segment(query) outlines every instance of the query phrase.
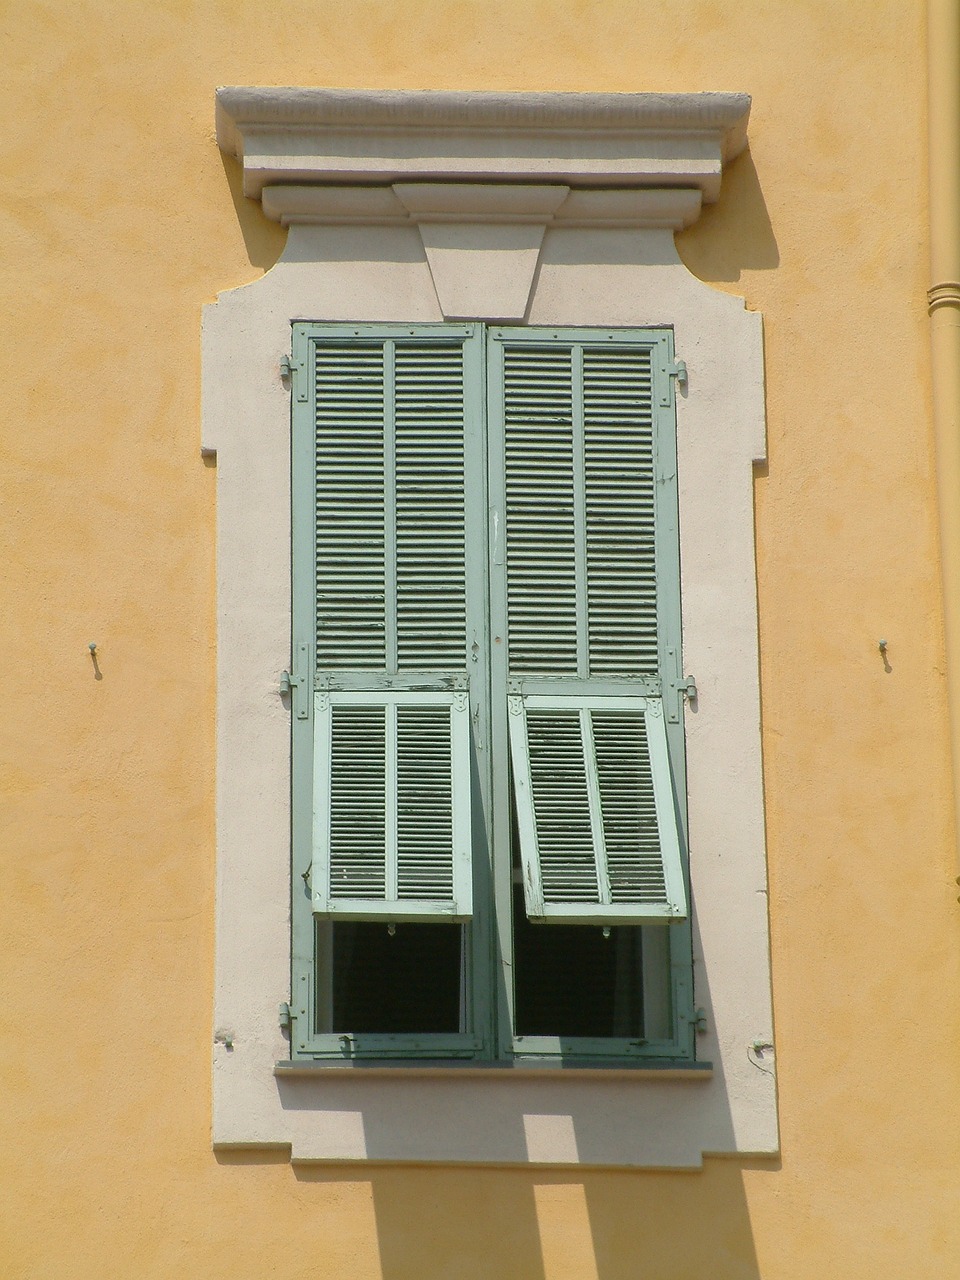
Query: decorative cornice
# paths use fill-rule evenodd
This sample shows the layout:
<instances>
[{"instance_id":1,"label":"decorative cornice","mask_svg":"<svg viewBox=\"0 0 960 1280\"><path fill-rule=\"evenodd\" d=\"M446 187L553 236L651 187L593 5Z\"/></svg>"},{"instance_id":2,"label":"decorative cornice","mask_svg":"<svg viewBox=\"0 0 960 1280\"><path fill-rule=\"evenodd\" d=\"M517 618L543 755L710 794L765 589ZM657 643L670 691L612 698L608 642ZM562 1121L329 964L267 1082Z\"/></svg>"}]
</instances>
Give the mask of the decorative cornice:
<instances>
[{"instance_id":1,"label":"decorative cornice","mask_svg":"<svg viewBox=\"0 0 960 1280\"><path fill-rule=\"evenodd\" d=\"M694 223L701 209L701 192L695 188L635 188L612 190L583 189L574 191L561 184L524 185L440 183L402 183L390 187L306 185L277 185L264 187L261 198L265 214L284 225L419 225L431 223L527 224L586 227L681 228Z\"/></svg>"},{"instance_id":2,"label":"decorative cornice","mask_svg":"<svg viewBox=\"0 0 960 1280\"><path fill-rule=\"evenodd\" d=\"M245 194L259 199L265 186L321 184L339 185L420 182L546 183L573 187L686 188L698 189L704 203L717 200L723 165L745 149L750 97L731 93L663 94L506 93L230 87L217 90L217 139L221 149L242 159Z\"/></svg>"},{"instance_id":3,"label":"decorative cornice","mask_svg":"<svg viewBox=\"0 0 960 1280\"><path fill-rule=\"evenodd\" d=\"M394 183L393 191L413 219L420 223L503 223L514 224L535 223L541 225L551 220L569 195L569 188L561 184L529 185L438 183Z\"/></svg>"}]
</instances>

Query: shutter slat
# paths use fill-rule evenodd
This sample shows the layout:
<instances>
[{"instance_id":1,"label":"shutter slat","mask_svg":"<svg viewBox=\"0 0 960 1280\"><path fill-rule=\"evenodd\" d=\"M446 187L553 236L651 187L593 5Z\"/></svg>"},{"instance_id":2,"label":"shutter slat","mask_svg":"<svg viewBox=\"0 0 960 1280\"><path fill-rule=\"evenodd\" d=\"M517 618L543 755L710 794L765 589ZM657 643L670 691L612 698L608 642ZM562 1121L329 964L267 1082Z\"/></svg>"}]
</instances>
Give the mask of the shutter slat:
<instances>
[{"instance_id":1,"label":"shutter slat","mask_svg":"<svg viewBox=\"0 0 960 1280\"><path fill-rule=\"evenodd\" d=\"M459 345L396 345L395 400L397 547L397 625L398 669L463 668L466 662L465 514L463 353Z\"/></svg>"},{"instance_id":2,"label":"shutter slat","mask_svg":"<svg viewBox=\"0 0 960 1280\"><path fill-rule=\"evenodd\" d=\"M516 345L505 348L503 378L505 453L507 601L510 669L515 672L575 673L577 665L577 579L574 555L575 508L573 478L572 371L570 349L565 345L543 348Z\"/></svg>"},{"instance_id":3,"label":"shutter slat","mask_svg":"<svg viewBox=\"0 0 960 1280\"><path fill-rule=\"evenodd\" d=\"M330 740L329 871L330 895L349 898L384 897L386 888L386 750L385 708L341 707L333 712Z\"/></svg>"}]
</instances>

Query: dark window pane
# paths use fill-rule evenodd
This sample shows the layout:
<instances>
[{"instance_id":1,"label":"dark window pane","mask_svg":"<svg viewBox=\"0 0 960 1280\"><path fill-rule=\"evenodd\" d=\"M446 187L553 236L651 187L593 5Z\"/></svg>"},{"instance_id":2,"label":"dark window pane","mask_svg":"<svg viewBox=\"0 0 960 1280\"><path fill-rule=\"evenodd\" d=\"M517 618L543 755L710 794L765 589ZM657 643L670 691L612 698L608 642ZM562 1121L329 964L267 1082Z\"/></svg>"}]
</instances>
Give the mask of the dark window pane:
<instances>
[{"instance_id":1,"label":"dark window pane","mask_svg":"<svg viewBox=\"0 0 960 1280\"><path fill-rule=\"evenodd\" d=\"M512 829L514 978L515 988L515 1034L523 1036L603 1037L639 1038L643 1037L642 930L639 926L613 926L606 937L601 926L585 925L531 924L525 910L515 803L514 799Z\"/></svg>"},{"instance_id":2,"label":"dark window pane","mask_svg":"<svg viewBox=\"0 0 960 1280\"><path fill-rule=\"evenodd\" d=\"M397 924L392 937L385 923L357 922L332 923L332 1012L330 1031L358 1033L428 1033L460 1031L461 950L462 926L455 924ZM317 973L323 973L322 960Z\"/></svg>"},{"instance_id":3,"label":"dark window pane","mask_svg":"<svg viewBox=\"0 0 960 1280\"><path fill-rule=\"evenodd\" d=\"M611 927L607 938L600 927L580 925L531 924L525 914L522 886L514 887L514 934L516 1029L517 1035L543 1035L573 1037L642 1037L643 1031L641 950L641 928L634 926Z\"/></svg>"}]
</instances>

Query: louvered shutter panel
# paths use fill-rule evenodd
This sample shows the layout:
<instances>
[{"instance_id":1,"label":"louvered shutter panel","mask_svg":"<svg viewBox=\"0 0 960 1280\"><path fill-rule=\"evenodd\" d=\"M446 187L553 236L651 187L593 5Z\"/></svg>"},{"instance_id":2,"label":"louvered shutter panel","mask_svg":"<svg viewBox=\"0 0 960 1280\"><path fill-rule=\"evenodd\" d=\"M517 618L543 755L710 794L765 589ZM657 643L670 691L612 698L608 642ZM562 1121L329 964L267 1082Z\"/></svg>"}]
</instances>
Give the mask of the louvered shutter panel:
<instances>
[{"instance_id":1,"label":"louvered shutter panel","mask_svg":"<svg viewBox=\"0 0 960 1280\"><path fill-rule=\"evenodd\" d=\"M471 914L471 747L467 650L466 439L472 387L465 352L477 334L378 336L369 330L344 338L312 332L306 348L315 443L315 671L312 900L314 913L343 919L466 920Z\"/></svg>"},{"instance_id":2,"label":"louvered shutter panel","mask_svg":"<svg viewBox=\"0 0 960 1280\"><path fill-rule=\"evenodd\" d=\"M571 923L618 923L683 918L685 897L661 700L632 697L557 695L515 695L510 697L510 732L527 911L531 919Z\"/></svg>"},{"instance_id":3,"label":"louvered shutter panel","mask_svg":"<svg viewBox=\"0 0 960 1280\"><path fill-rule=\"evenodd\" d=\"M569 923L645 923L684 918L687 910L677 819L661 697L657 559L657 498L656 436L665 341L552 340L502 331L493 365L503 431L507 632L511 747L526 908L531 919Z\"/></svg>"},{"instance_id":4,"label":"louvered shutter panel","mask_svg":"<svg viewBox=\"0 0 960 1280\"><path fill-rule=\"evenodd\" d=\"M420 692L321 692L316 695L314 910L344 919L369 919L381 916L404 920L463 919L470 915L471 841L468 703L466 693Z\"/></svg>"}]
</instances>

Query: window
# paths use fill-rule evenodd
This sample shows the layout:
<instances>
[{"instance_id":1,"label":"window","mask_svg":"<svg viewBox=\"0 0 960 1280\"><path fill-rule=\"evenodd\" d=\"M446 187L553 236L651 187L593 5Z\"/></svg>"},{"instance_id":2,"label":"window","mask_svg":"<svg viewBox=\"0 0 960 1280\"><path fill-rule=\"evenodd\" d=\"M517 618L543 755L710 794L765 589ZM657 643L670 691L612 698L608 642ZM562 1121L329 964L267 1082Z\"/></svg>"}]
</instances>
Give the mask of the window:
<instances>
[{"instance_id":1,"label":"window","mask_svg":"<svg viewBox=\"0 0 960 1280\"><path fill-rule=\"evenodd\" d=\"M671 331L523 329L474 325L367 327L294 324L292 393L294 715L292 1052L295 1057L500 1058L516 1055L625 1059L693 1056L687 888L681 849L684 815L673 341Z\"/></svg>"},{"instance_id":2,"label":"window","mask_svg":"<svg viewBox=\"0 0 960 1280\"><path fill-rule=\"evenodd\" d=\"M745 95L503 95L232 89L218 91L218 140L243 161L244 190L290 229L283 257L259 281L223 294L204 313L203 445L217 456L217 942L214 1047L214 1143L289 1148L293 1160L392 1160L693 1167L705 1152L769 1152L777 1148L775 1085L768 1050L758 1071L749 1046L772 1040L761 779L751 463L764 457L761 318L695 279L679 261L672 235L718 195L722 166L745 145ZM679 663L676 543L671 553L674 620L657 617L659 696L649 670L509 670L509 560L497 444L505 431L503 353L573 364L572 348L665 351L666 380L655 357L655 430L679 455L655 489L678 502L684 665ZM291 548L313 538L315 516L299 490L312 460L291 463L291 355L295 418L312 395L301 348L291 354L291 331L362 354L387 342L405 347L397 387L421 376L423 351L460 343L471 462L465 485L463 610L490 634L467 646L467 689L456 642L415 671L419 599L395 626L396 669L361 646L351 667L316 661L312 587L301 563L291 590ZM621 758L603 716L625 714L635 739L648 727L630 708L577 704L597 696L662 699L671 778L680 848L690 864L686 916L671 923L530 921L562 903L524 891L525 869L549 862L550 834L538 796L544 723L565 729L563 759L579 777L581 841L609 842L601 773ZM370 909L370 883L358 918L313 909L313 790L364 785L349 763L358 743L383 755L383 834L401 796L415 785L401 759L451 760L449 798L435 767L429 820L463 806L454 763L464 752L441 726L462 725L462 694L488 736L471 729L471 859L469 911L456 876L420 859L408 902L453 903L448 923ZM301 1052L289 1031L290 974L323 975L306 1006L313 1021ZM590 601L576 570L590 550L583 488L570 591L557 576L548 616L563 617L562 600ZM428 494L383 485L382 499L416 513ZM689 386L670 377L671 340L690 371ZM404 435L401 465L416 474L417 442ZM426 818L403 829L404 848L418 849ZM532 624L519 650L535 653L546 632ZM429 635L450 636L447 613L435 608ZM684 702L679 685L695 674L699 698ZM332 761L313 782L317 741ZM363 835L340 823L340 851ZM404 543L418 580L418 543ZM331 654L350 653L350 635L330 647ZM409 598L390 588L398 618ZM583 737L602 745L590 764ZM284 667L295 682L281 699ZM549 692L564 705L534 704Z\"/></svg>"}]
</instances>

